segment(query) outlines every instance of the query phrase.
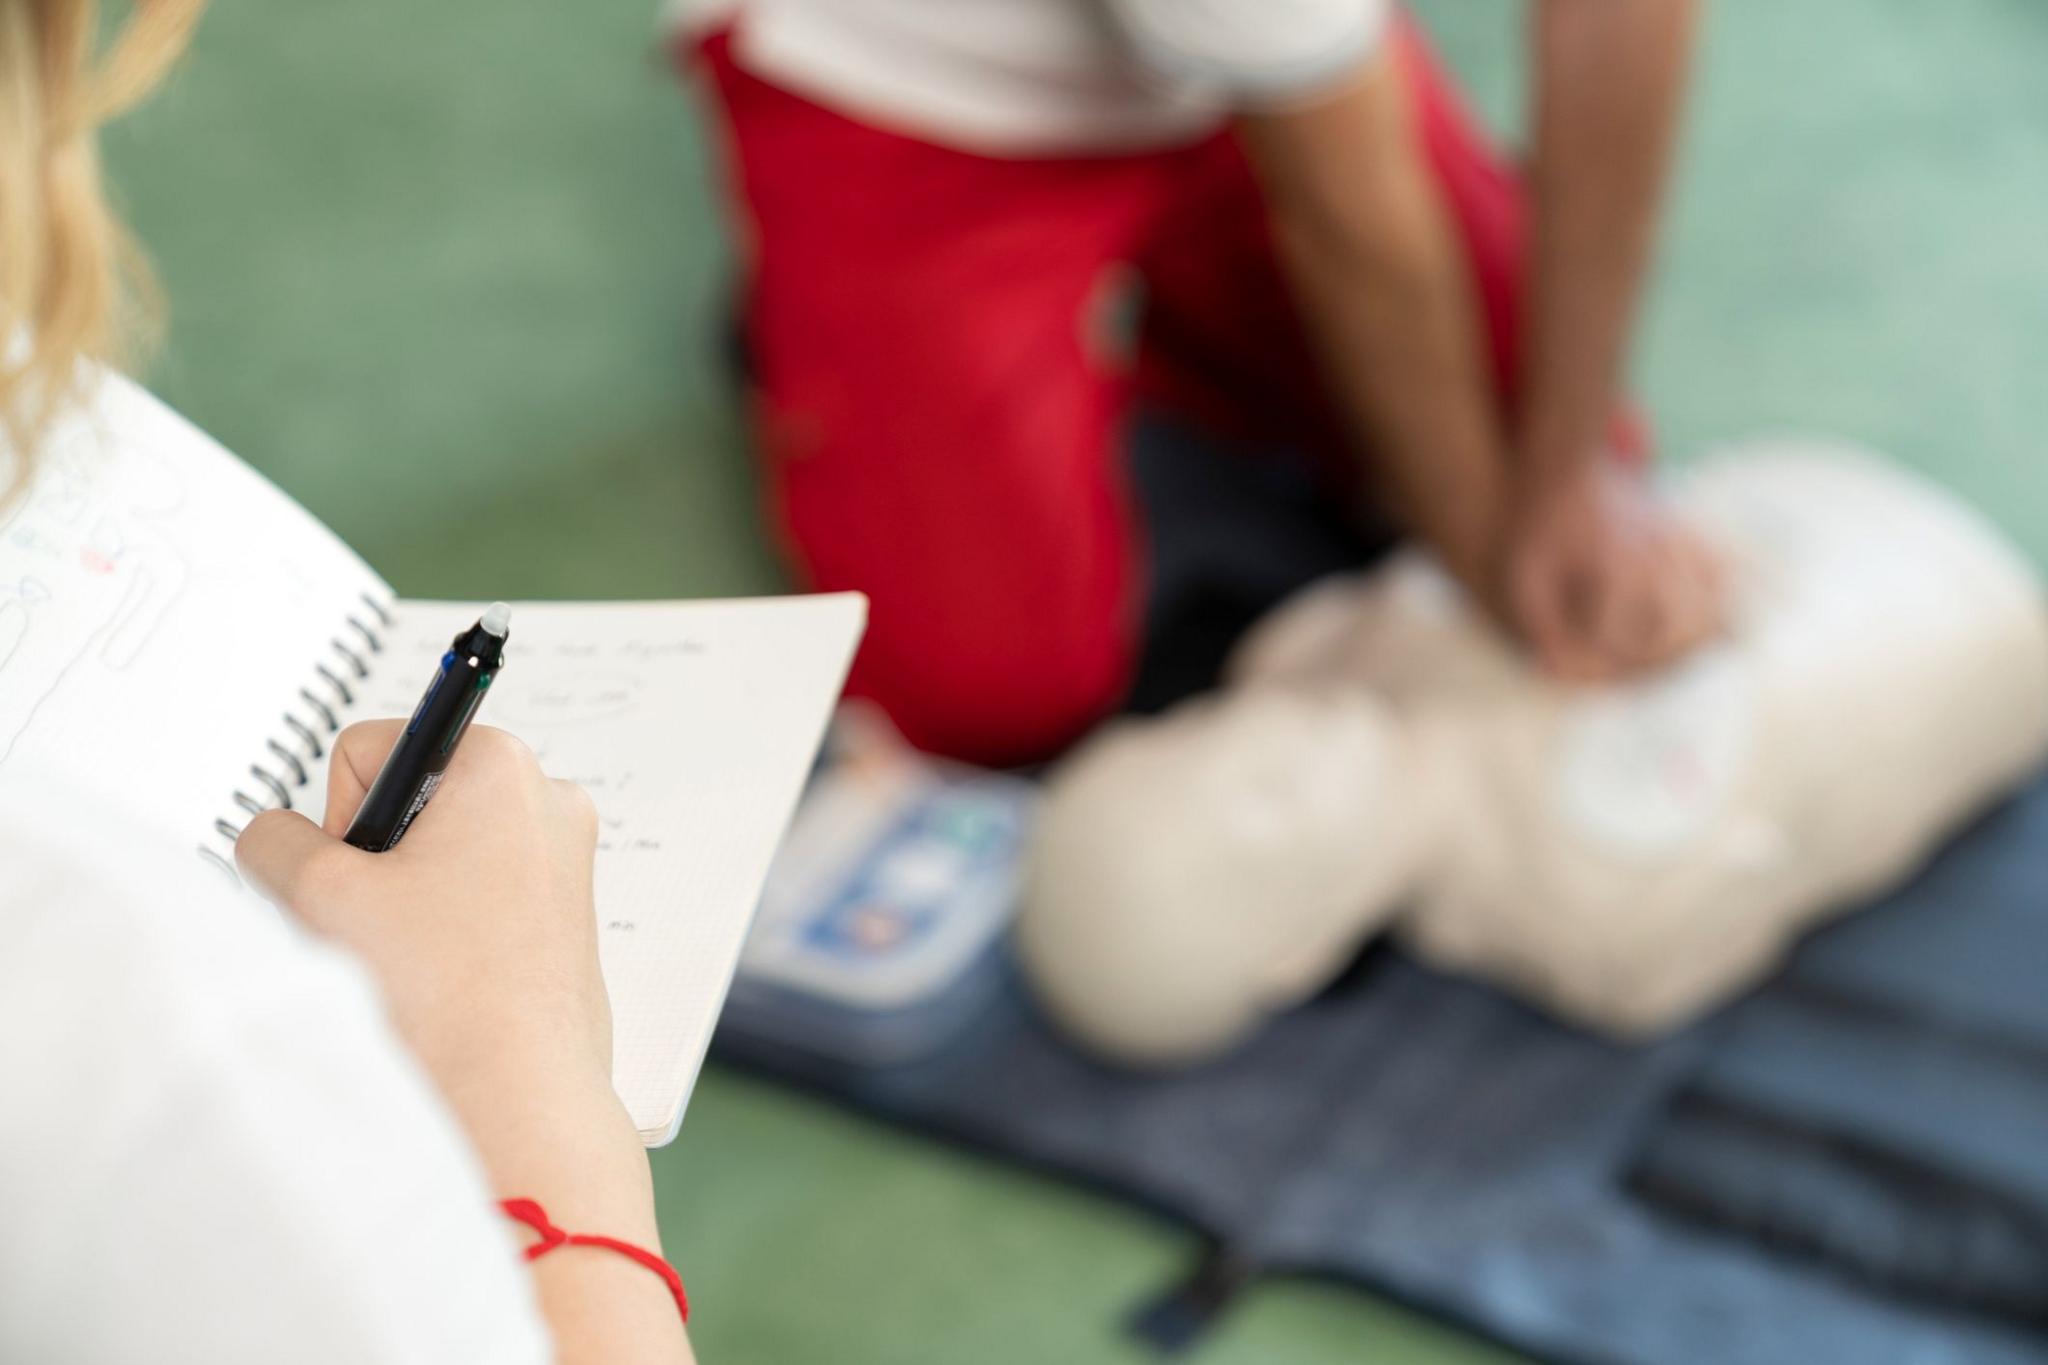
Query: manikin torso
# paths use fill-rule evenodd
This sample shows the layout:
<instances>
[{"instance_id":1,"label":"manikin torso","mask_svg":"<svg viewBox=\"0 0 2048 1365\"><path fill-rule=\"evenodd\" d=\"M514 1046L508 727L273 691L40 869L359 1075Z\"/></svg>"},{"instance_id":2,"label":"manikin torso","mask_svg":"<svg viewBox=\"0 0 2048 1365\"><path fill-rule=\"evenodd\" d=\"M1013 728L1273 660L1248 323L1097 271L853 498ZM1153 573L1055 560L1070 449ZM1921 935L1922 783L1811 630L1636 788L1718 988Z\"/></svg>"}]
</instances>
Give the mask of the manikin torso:
<instances>
[{"instance_id":1,"label":"manikin torso","mask_svg":"<svg viewBox=\"0 0 2048 1365\"><path fill-rule=\"evenodd\" d=\"M1674 492L1679 504L1729 555L1735 594L1729 637L1663 675L1614 689L1570 690L1543 680L1420 556L1309 588L1259 625L1232 663L1230 688L1152 722L1119 722L1075 755L1053 780L1017 941L1045 1003L1084 1041L1131 1062L1174 1062L1213 1053L1328 980L1365 939L1390 925L1419 954L1610 1033L1641 1034L1682 1023L1766 973L1798 931L1903 877L1959 822L2034 768L2048 749L2048 613L2031 570L1982 520L1923 482L1841 445L1762 441L1699 463Z\"/></svg>"}]
</instances>

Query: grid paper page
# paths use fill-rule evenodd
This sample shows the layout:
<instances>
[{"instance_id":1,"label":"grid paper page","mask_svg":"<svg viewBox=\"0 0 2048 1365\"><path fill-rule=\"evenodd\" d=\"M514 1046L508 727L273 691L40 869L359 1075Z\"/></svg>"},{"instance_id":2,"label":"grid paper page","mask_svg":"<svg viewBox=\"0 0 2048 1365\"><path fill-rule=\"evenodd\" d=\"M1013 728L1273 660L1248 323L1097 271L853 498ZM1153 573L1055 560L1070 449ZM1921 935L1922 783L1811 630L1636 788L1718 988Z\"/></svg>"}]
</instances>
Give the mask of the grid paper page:
<instances>
[{"instance_id":1,"label":"grid paper page","mask_svg":"<svg viewBox=\"0 0 2048 1365\"><path fill-rule=\"evenodd\" d=\"M615 1020L614 1082L644 1140L655 1146L673 1139L703 1058L772 859L809 771L865 620L865 600L855 593L742 601L514 605L506 662L477 719L511 731L533 746L550 775L577 780L591 792L601 817L596 882L602 962ZM409 714L452 636L475 621L484 605L401 600L353 718Z\"/></svg>"}]
</instances>

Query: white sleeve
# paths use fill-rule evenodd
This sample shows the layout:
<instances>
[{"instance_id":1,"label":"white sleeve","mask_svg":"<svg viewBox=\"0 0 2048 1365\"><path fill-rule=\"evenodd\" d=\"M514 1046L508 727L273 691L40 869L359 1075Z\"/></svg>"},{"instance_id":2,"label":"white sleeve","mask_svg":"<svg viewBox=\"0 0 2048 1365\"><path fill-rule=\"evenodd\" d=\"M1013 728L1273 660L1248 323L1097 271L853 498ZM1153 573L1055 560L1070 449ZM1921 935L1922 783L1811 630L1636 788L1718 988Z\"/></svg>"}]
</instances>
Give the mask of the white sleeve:
<instances>
[{"instance_id":1,"label":"white sleeve","mask_svg":"<svg viewBox=\"0 0 2048 1365\"><path fill-rule=\"evenodd\" d=\"M90 1365L125 1361L406 1365L472 1360L508 1365L545 1362L552 1352L512 1235L494 1208L478 1163L428 1083L389 1033L366 976L350 961L306 941L221 885L140 905L83 894L77 869L37 868L32 854L0 895L0 1193L0 1359Z\"/></svg>"},{"instance_id":2,"label":"white sleeve","mask_svg":"<svg viewBox=\"0 0 2048 1365\"><path fill-rule=\"evenodd\" d=\"M1139 63L1155 78L1198 95L1245 107L1282 103L1309 94L1359 66L1381 41L1391 17L1391 0L1106 0L1110 13Z\"/></svg>"}]
</instances>

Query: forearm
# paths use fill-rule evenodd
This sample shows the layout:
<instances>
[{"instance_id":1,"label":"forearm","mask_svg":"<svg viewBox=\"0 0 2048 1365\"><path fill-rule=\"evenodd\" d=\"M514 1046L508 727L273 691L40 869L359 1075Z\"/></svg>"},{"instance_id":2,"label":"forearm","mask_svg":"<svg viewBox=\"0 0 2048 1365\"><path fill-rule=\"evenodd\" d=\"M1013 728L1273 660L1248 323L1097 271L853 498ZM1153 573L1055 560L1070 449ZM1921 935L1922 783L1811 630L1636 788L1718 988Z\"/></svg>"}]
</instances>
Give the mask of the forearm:
<instances>
[{"instance_id":1,"label":"forearm","mask_svg":"<svg viewBox=\"0 0 2048 1365\"><path fill-rule=\"evenodd\" d=\"M1327 383L1387 505L1470 585L1488 585L1505 480L1504 439L1486 370L1473 289L1456 237L1410 126L1401 73L1384 58L1354 86L1309 109L1245 120L1244 135L1264 181L1280 257Z\"/></svg>"},{"instance_id":2,"label":"forearm","mask_svg":"<svg viewBox=\"0 0 2048 1365\"><path fill-rule=\"evenodd\" d=\"M483 1159L492 1188L502 1198L527 1197L539 1201L555 1224L572 1232L602 1233L656 1251L660 1246L651 1177L644 1148L606 1080L562 1071L551 1076L526 1074L494 1082L481 1077L468 1092L449 1096ZM685 1365L693 1359L672 1298L657 1275L623 1257L603 1250L564 1248L531 1264L537 1292L561 1365L597 1362L620 1365ZM508 1219L508 1236L530 1237Z\"/></svg>"},{"instance_id":3,"label":"forearm","mask_svg":"<svg viewBox=\"0 0 2048 1365\"><path fill-rule=\"evenodd\" d=\"M403 731L402 719L354 724L333 740L324 829L292 811L269 811L245 826L235 852L243 878L306 926L353 951L378 978L392 1022L469 1139L498 1198L536 1200L556 1227L658 1252L660 1244L647 1154L612 1086L611 1018L598 949L593 876L598 826L597 810L581 788L546 777L532 751L504 731L476 725L451 763L432 808L412 827L402 848L374 856L348 847L340 838ZM558 1360L570 1365L687 1365L692 1356L676 1305L662 1277L626 1256L598 1247L560 1247L529 1265ZM530 1243L534 1235L507 1216L504 1237Z\"/></svg>"},{"instance_id":4,"label":"forearm","mask_svg":"<svg viewBox=\"0 0 2048 1365\"><path fill-rule=\"evenodd\" d=\"M1531 282L1521 425L1515 436L1519 474L1541 486L1569 475L1595 456L1621 390L1627 345L1640 285L1649 265L1694 29L1696 0L1541 0L1534 16L1536 91Z\"/></svg>"}]
</instances>

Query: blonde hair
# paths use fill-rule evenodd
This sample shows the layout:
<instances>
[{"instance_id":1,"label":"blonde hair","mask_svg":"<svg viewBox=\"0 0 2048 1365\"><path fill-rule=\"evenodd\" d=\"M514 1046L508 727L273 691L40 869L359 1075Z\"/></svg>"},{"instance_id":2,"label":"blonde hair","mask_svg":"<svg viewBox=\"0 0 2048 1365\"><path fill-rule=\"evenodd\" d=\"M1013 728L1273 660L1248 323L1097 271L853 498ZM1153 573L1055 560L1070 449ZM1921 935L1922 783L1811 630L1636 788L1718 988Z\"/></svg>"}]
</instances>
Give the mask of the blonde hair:
<instances>
[{"instance_id":1,"label":"blonde hair","mask_svg":"<svg viewBox=\"0 0 2048 1365\"><path fill-rule=\"evenodd\" d=\"M0 439L16 453L14 473L19 478L50 418L72 392L81 358L120 360L142 339L153 300L141 260L105 201L96 140L99 126L136 104L152 89L182 50L204 0L133 0L131 12L111 41L101 42L98 0L0 0ZM6 492L5 465L0 465L0 495Z\"/></svg>"}]
</instances>

